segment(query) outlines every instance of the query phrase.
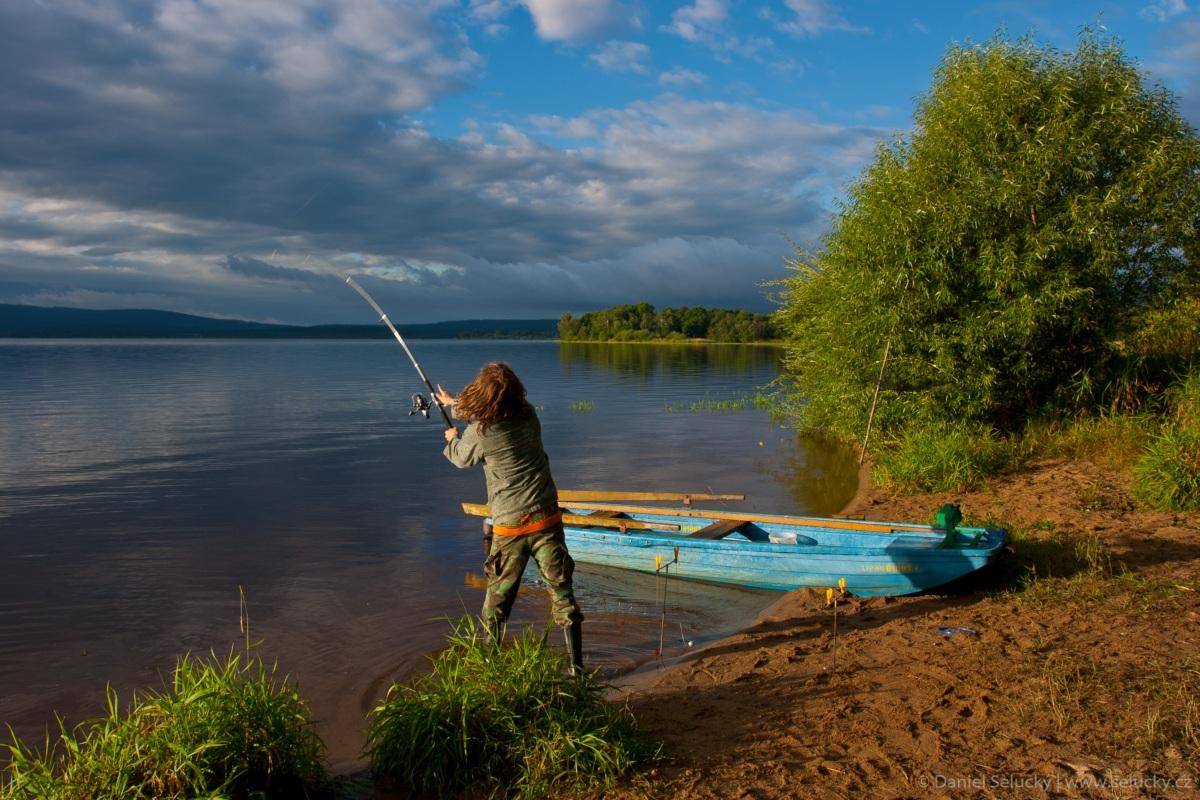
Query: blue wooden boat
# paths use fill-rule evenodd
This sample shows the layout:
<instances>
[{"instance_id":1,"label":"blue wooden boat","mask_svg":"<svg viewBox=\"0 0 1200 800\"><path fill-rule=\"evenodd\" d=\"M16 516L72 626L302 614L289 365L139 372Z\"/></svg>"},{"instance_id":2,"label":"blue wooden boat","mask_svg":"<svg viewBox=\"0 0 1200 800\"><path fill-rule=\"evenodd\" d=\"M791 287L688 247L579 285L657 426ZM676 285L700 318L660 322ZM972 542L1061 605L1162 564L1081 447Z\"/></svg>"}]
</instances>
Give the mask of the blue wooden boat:
<instances>
[{"instance_id":1,"label":"blue wooden boat","mask_svg":"<svg viewBox=\"0 0 1200 800\"><path fill-rule=\"evenodd\" d=\"M575 561L653 573L667 564L670 576L750 587L782 590L835 586L844 578L846 591L858 596L904 595L934 589L982 568L995 558L1007 539L1005 530L951 526L951 532L928 525L810 517L770 516L736 512L568 503L567 545ZM582 515L594 516L601 527L583 524ZM625 530L619 528L622 518L634 524Z\"/></svg>"}]
</instances>

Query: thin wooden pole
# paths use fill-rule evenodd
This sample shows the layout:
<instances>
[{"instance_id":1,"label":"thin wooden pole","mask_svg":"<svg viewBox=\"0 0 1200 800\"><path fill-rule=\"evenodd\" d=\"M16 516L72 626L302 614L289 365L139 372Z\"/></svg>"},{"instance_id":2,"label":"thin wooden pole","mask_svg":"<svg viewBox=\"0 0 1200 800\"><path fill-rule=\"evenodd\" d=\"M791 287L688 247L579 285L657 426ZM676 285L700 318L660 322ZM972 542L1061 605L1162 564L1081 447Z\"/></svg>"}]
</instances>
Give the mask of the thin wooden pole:
<instances>
[{"instance_id":1,"label":"thin wooden pole","mask_svg":"<svg viewBox=\"0 0 1200 800\"><path fill-rule=\"evenodd\" d=\"M646 515L770 523L891 534L897 531L911 531L923 533L938 533L944 535L944 531L932 529L929 525L910 523L880 521L876 522L841 519L764 514L727 510L704 510L692 508L666 508L647 506L585 502L574 502L567 504L571 510L610 511L638 515ZM468 514L486 515L486 505L463 503L463 510ZM619 523L619 520L608 520L608 523ZM595 525L607 524L596 520Z\"/></svg>"},{"instance_id":2,"label":"thin wooden pole","mask_svg":"<svg viewBox=\"0 0 1200 800\"><path fill-rule=\"evenodd\" d=\"M743 494L726 494L683 492L660 492L558 489L559 502L584 501L608 502L613 501L677 501L689 506L692 501L744 501L747 497Z\"/></svg>"},{"instance_id":3,"label":"thin wooden pole","mask_svg":"<svg viewBox=\"0 0 1200 800\"><path fill-rule=\"evenodd\" d=\"M680 525L669 523L651 523L628 519L595 517L587 515L564 513L563 520L564 524L636 530L657 530L676 531L680 530ZM469 515L486 517L491 515L487 505L463 502L462 506L463 512Z\"/></svg>"},{"instance_id":4,"label":"thin wooden pole","mask_svg":"<svg viewBox=\"0 0 1200 800\"><path fill-rule=\"evenodd\" d=\"M867 452L867 448L882 382L884 372L890 351L890 346L892 338L890 334L886 343L880 371L874 393L859 461L859 466L863 466Z\"/></svg>"}]
</instances>

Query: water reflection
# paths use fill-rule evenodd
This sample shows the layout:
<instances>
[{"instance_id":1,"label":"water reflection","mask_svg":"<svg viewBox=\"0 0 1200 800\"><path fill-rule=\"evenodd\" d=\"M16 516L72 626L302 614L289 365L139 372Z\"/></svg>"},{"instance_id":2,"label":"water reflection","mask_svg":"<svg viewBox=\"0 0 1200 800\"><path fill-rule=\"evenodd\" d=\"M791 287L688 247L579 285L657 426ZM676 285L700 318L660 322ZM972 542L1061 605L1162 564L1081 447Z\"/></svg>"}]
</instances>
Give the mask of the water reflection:
<instances>
[{"instance_id":1,"label":"water reflection","mask_svg":"<svg viewBox=\"0 0 1200 800\"><path fill-rule=\"evenodd\" d=\"M797 433L793 431L780 431L782 439L793 436L797 445L793 448L783 448L771 458L761 461L755 466L788 493L797 507L811 509L816 513L828 515L845 506L853 497L857 489L858 468L853 448L827 437L812 433Z\"/></svg>"},{"instance_id":2,"label":"water reflection","mask_svg":"<svg viewBox=\"0 0 1200 800\"><path fill-rule=\"evenodd\" d=\"M559 355L565 370L575 366L601 367L623 373L644 376L666 372L671 373L717 370L725 374L745 376L777 371L782 348L764 345L727 345L563 342L559 346Z\"/></svg>"}]
</instances>

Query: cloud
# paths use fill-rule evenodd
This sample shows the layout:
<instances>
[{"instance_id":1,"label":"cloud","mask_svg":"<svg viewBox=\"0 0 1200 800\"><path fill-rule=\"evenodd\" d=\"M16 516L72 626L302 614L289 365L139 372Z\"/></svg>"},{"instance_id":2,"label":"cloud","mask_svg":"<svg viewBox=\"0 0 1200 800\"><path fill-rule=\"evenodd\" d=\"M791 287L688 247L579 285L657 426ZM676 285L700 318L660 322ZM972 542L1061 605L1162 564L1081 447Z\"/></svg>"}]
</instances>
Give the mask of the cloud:
<instances>
[{"instance_id":1,"label":"cloud","mask_svg":"<svg viewBox=\"0 0 1200 800\"><path fill-rule=\"evenodd\" d=\"M521 0L533 19L537 35L544 40L570 42L596 38L616 31L639 27L638 16L617 0Z\"/></svg>"},{"instance_id":2,"label":"cloud","mask_svg":"<svg viewBox=\"0 0 1200 800\"><path fill-rule=\"evenodd\" d=\"M1183 0L1158 0L1144 7L1139 11L1139 15L1143 20L1158 22L1165 22L1176 16L1186 13L1188 9L1187 3Z\"/></svg>"},{"instance_id":3,"label":"cloud","mask_svg":"<svg viewBox=\"0 0 1200 800\"><path fill-rule=\"evenodd\" d=\"M814 239L827 224L830 198L861 167L888 128L829 124L803 114L744 103L693 101L673 94L564 117L546 116L478 126L460 139L436 137L403 109L423 109L473 77L479 61L457 28L426 7L362 1L331 12L316 4L198 3L179 8L172 0L142 8L112 1L61 5L53 14L37 4L0 4L0 105L0 300L43 298L112 307L154 304L175 310L298 322L348 321L362 317L357 299L336 283L346 271L362 274L381 301L413 321L452 317L547 315L631 299L730 305L763 303L755 282L780 274L788 240ZM287 49L294 43L321 39L311 62Z\"/></svg>"},{"instance_id":4,"label":"cloud","mask_svg":"<svg viewBox=\"0 0 1200 800\"><path fill-rule=\"evenodd\" d=\"M830 32L870 33L870 28L853 25L847 21L840 11L826 0L784 0L784 5L790 13L780 18L768 11L763 15L773 22L779 30L801 38L814 37Z\"/></svg>"},{"instance_id":5,"label":"cloud","mask_svg":"<svg viewBox=\"0 0 1200 800\"><path fill-rule=\"evenodd\" d=\"M590 59L604 70L611 72L630 72L640 74L647 74L648 70L644 62L650 57L650 48L645 44L633 42L611 41L606 43L590 56Z\"/></svg>"},{"instance_id":6,"label":"cloud","mask_svg":"<svg viewBox=\"0 0 1200 800\"><path fill-rule=\"evenodd\" d=\"M703 85L707 80L706 76L698 72L680 67L660 73L657 81L664 86L678 88L693 87Z\"/></svg>"},{"instance_id":7,"label":"cloud","mask_svg":"<svg viewBox=\"0 0 1200 800\"><path fill-rule=\"evenodd\" d=\"M1200 19L1193 18L1175 24L1167 38L1167 42L1155 55L1149 66L1153 73L1167 79L1179 96L1179 107L1182 114L1195 128L1200 129Z\"/></svg>"},{"instance_id":8,"label":"cloud","mask_svg":"<svg viewBox=\"0 0 1200 800\"><path fill-rule=\"evenodd\" d=\"M713 36L723 27L728 15L728 0L696 0L692 4L683 6L673 12L670 24L663 26L663 30L677 35L691 42L701 42Z\"/></svg>"}]
</instances>

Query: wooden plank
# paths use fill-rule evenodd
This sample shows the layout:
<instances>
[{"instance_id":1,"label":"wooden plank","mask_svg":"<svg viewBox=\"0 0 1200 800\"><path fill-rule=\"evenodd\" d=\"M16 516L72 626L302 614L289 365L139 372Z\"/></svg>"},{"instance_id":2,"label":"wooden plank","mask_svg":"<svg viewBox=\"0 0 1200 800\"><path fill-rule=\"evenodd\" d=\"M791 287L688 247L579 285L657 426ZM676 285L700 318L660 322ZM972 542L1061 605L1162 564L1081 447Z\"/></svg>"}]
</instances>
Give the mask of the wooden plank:
<instances>
[{"instance_id":1,"label":"wooden plank","mask_svg":"<svg viewBox=\"0 0 1200 800\"><path fill-rule=\"evenodd\" d=\"M631 519L609 518L597 518L590 514L584 515L563 513L563 524L582 526L607 527L634 530L651 530L674 531L680 530L680 525L667 523L647 523ZM462 508L465 514L485 517L490 516L490 511L485 504L470 503L464 502Z\"/></svg>"},{"instance_id":2,"label":"wooden plank","mask_svg":"<svg viewBox=\"0 0 1200 800\"><path fill-rule=\"evenodd\" d=\"M895 531L943 534L927 525L903 523L872 522L841 519L759 514L726 510L711 510L668 508L585 502L571 502L570 506L575 509L620 511L630 514L661 515L713 519L740 520L749 522L822 527L831 529L852 530L873 533L889 534Z\"/></svg>"},{"instance_id":3,"label":"wooden plank","mask_svg":"<svg viewBox=\"0 0 1200 800\"><path fill-rule=\"evenodd\" d=\"M665 501L681 502L685 504L700 501L745 501L745 494L732 494L661 492L602 490L578 490L558 489L559 502L607 502L632 501L636 502Z\"/></svg>"},{"instance_id":4,"label":"wooden plank","mask_svg":"<svg viewBox=\"0 0 1200 800\"><path fill-rule=\"evenodd\" d=\"M615 511L596 511L589 514L584 515L586 519L609 520L617 521L618 528L623 533L627 533L629 529L627 524L623 523L631 519L628 515L623 512Z\"/></svg>"},{"instance_id":5,"label":"wooden plank","mask_svg":"<svg viewBox=\"0 0 1200 800\"><path fill-rule=\"evenodd\" d=\"M727 520L723 519L714 522L692 533L688 534L688 538L709 539L716 540L724 537L741 529L750 524L747 520Z\"/></svg>"}]
</instances>

